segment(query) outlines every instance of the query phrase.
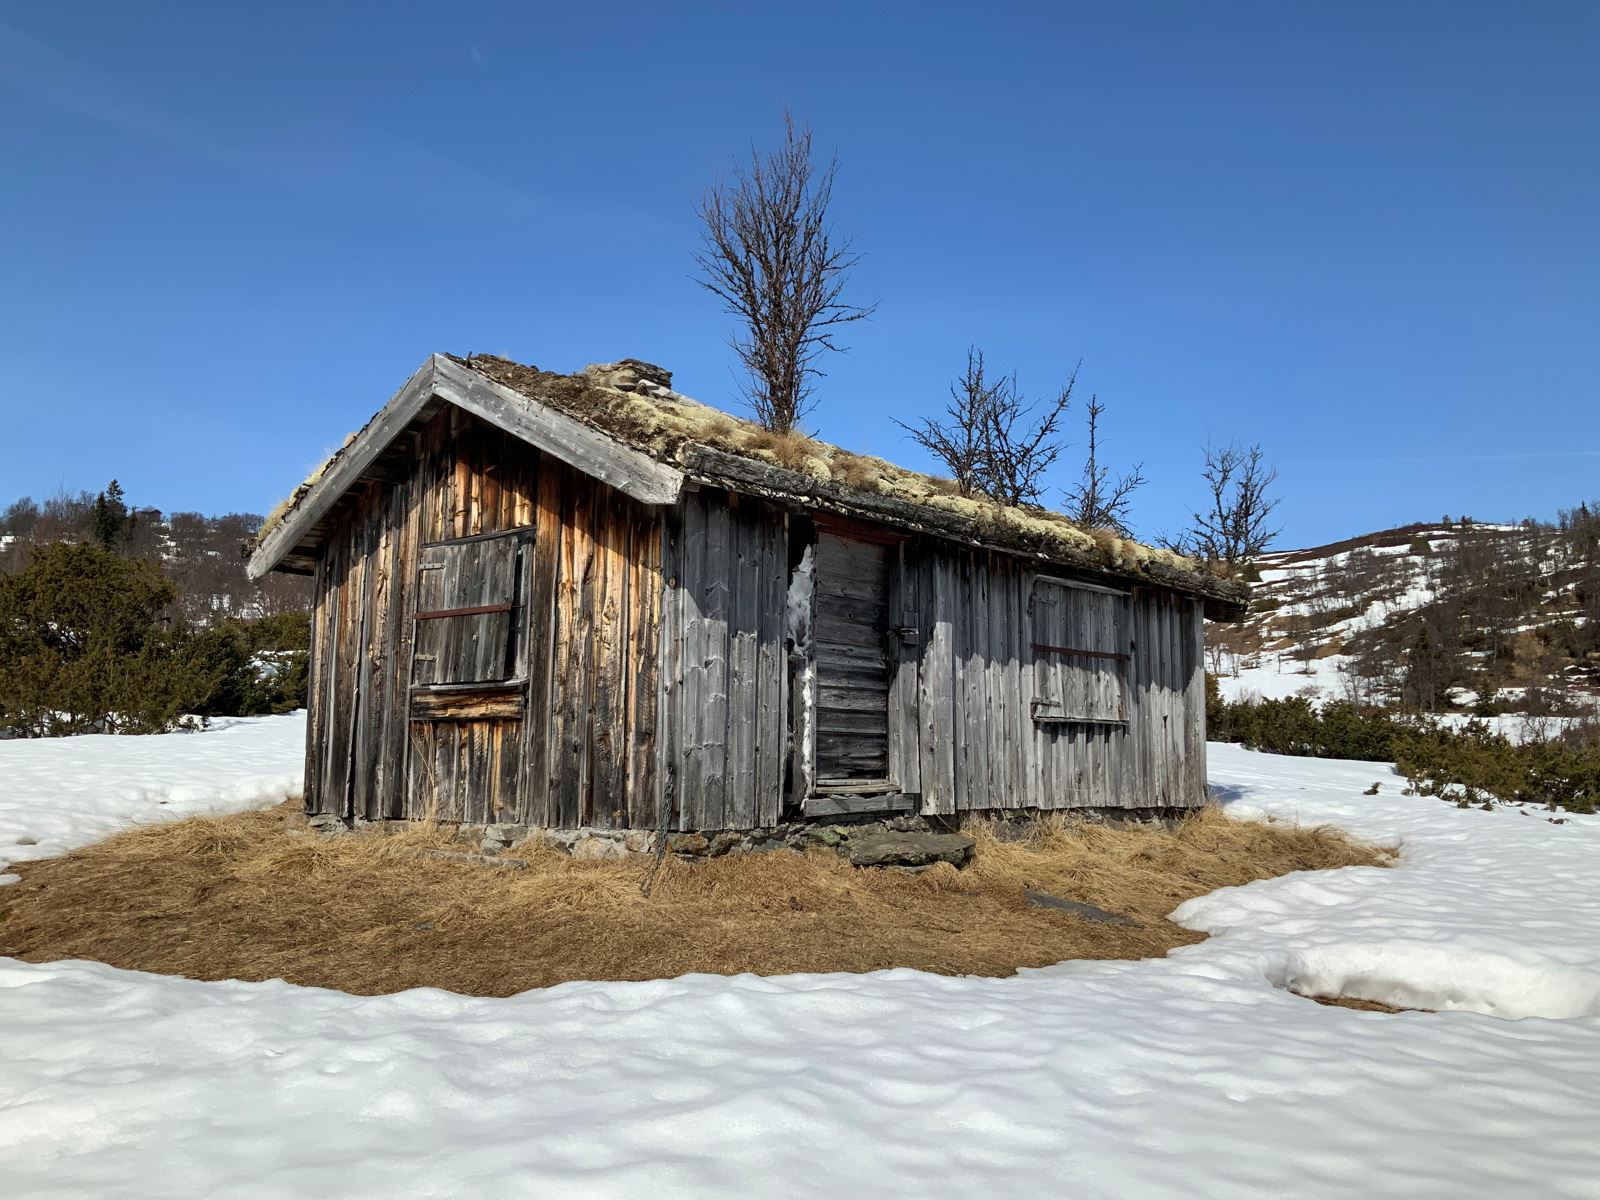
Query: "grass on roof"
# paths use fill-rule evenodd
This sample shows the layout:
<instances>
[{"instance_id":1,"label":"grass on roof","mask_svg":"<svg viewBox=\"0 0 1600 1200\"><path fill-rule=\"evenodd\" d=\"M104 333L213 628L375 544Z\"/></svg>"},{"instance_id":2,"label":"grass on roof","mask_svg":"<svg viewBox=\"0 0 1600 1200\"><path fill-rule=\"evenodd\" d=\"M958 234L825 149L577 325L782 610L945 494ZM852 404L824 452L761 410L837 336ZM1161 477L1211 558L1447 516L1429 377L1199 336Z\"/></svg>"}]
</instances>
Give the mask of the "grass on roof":
<instances>
[{"instance_id":1,"label":"grass on roof","mask_svg":"<svg viewBox=\"0 0 1600 1200\"><path fill-rule=\"evenodd\" d=\"M1004 505L982 496L963 496L951 480L912 471L881 458L854 453L795 431L781 434L676 393L648 396L611 387L607 373L563 375L487 355L467 364L482 375L535 400L542 401L664 461L682 464L689 447L704 446L780 467L814 481L951 515L968 522L976 538L1137 576L1150 567L1191 576L1206 575L1205 565L1167 549L1149 546L1108 529L1087 529L1044 507ZM268 515L258 532L258 540L280 524L338 457L337 452Z\"/></svg>"}]
</instances>

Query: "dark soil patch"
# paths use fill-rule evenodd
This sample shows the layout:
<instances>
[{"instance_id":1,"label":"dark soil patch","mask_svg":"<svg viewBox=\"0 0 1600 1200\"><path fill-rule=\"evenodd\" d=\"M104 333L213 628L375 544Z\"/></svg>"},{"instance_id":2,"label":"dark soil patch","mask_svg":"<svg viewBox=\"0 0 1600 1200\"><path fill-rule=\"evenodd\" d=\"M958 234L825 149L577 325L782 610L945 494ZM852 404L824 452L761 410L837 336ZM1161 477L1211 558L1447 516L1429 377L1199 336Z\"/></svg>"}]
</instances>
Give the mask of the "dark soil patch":
<instances>
[{"instance_id":1,"label":"dark soil patch","mask_svg":"<svg viewBox=\"0 0 1600 1200\"><path fill-rule=\"evenodd\" d=\"M1431 1012L1435 1010L1406 1008L1390 1005L1380 1002L1349 997L1327 997L1307 996L1302 993L1290 993L1323 1005L1361 1011L1386 1013L1391 1014L1405 1012Z\"/></svg>"}]
</instances>

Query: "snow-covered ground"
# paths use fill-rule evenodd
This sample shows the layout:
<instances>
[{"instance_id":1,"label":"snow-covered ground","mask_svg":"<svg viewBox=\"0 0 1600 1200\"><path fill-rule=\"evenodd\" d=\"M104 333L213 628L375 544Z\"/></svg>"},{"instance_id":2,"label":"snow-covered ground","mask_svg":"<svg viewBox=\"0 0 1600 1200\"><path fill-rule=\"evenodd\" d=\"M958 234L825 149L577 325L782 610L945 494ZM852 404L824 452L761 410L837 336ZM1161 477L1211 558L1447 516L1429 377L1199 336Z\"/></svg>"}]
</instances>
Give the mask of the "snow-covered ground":
<instances>
[{"instance_id":1,"label":"snow-covered ground","mask_svg":"<svg viewBox=\"0 0 1600 1200\"><path fill-rule=\"evenodd\" d=\"M1216 675L1221 698L1231 702L1259 699L1283 699L1304 694L1317 701L1344 698L1348 657L1335 654L1308 662L1296 661L1288 654L1263 653L1246 660L1226 659L1223 673Z\"/></svg>"},{"instance_id":2,"label":"snow-covered ground","mask_svg":"<svg viewBox=\"0 0 1600 1200\"><path fill-rule=\"evenodd\" d=\"M143 821L241 809L275 803L300 792L306 721L302 713L276 717L218 719L208 731L147 736L103 735L0 741L0 883L16 878L4 874L8 861L52 856L101 839L118 829Z\"/></svg>"},{"instance_id":3,"label":"snow-covered ground","mask_svg":"<svg viewBox=\"0 0 1600 1200\"><path fill-rule=\"evenodd\" d=\"M1600 852L1600 819L1471 809L1405 796L1386 766L1285 759L1213 745L1212 778L1235 815L1333 823L1400 849L1399 866L1289 876L1190 900L1177 917L1213 936L1159 961L1063 964L1003 980L946 978L913 972L574 984L492 1001L426 990L366 999L283 984L198 983L79 963L29 965L0 959L0 1181L12 1196L484 1197L1253 1196L1600 1197L1600 894L1591 884ZM171 749L122 774L147 790L125 815L142 820L169 779L185 781L228 732L168 739ZM1392 1016L1319 1006L1282 990L1284 983L1449 1009ZM63 751L54 797L93 795ZM283 746L280 774L298 768L298 746ZM0 744L0 777L9 778L15 745ZM212 759L221 804L228 769Z\"/></svg>"}]
</instances>

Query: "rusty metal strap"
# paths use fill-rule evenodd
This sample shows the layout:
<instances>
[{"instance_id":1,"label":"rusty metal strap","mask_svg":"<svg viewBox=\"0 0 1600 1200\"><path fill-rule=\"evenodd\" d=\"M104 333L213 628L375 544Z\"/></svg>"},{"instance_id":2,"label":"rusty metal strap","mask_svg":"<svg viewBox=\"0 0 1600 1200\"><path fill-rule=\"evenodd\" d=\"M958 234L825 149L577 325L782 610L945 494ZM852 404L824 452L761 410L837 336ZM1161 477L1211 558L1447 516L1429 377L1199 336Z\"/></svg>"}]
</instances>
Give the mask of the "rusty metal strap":
<instances>
[{"instance_id":1,"label":"rusty metal strap","mask_svg":"<svg viewBox=\"0 0 1600 1200\"><path fill-rule=\"evenodd\" d=\"M1130 657L1127 653L1099 651L1057 646L1038 643L1033 643L1032 648L1035 652L1050 653L1072 656L1127 662Z\"/></svg>"},{"instance_id":2,"label":"rusty metal strap","mask_svg":"<svg viewBox=\"0 0 1600 1200\"><path fill-rule=\"evenodd\" d=\"M514 605L508 603L419 612L415 614L415 619L420 620L471 616L498 613L508 613L513 611Z\"/></svg>"}]
</instances>

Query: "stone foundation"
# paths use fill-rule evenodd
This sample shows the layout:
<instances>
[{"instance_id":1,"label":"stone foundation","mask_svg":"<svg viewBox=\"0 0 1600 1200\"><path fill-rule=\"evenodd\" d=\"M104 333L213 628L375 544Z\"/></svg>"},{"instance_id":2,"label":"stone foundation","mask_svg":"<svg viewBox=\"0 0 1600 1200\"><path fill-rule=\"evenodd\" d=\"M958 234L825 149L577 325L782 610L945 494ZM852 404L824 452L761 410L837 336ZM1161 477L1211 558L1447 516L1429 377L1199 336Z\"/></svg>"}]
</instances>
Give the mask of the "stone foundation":
<instances>
[{"instance_id":1,"label":"stone foundation","mask_svg":"<svg viewBox=\"0 0 1600 1200\"><path fill-rule=\"evenodd\" d=\"M701 832L673 832L666 834L666 850L685 860L788 849L802 851L814 847L827 847L861 865L896 865L924 868L940 860L963 866L970 858L972 840L960 834L958 819L913 815L861 816L788 822L771 828ZM525 842L541 843L582 860L603 861L657 854L659 833L651 830L621 830L598 827L555 830L512 824L458 826L458 840L477 849L475 857L490 860ZM1001 841L1022 841L1032 835L1039 824L1063 817L1116 827L1157 825L1168 829L1193 810L1152 807L1133 809L1079 809L1060 814L1011 809L986 813ZM315 831L332 835L350 827L336 818L316 816L308 822ZM357 822L364 828L406 827L406 822Z\"/></svg>"},{"instance_id":2,"label":"stone foundation","mask_svg":"<svg viewBox=\"0 0 1600 1200\"><path fill-rule=\"evenodd\" d=\"M926 818L906 815L889 818L855 817L824 821L796 821L769 828L699 832L668 832L667 851L686 859L718 857L727 854L767 852L784 849L803 850L816 845L838 848L851 837L872 833L929 833L935 831ZM585 827L569 830L549 830L508 824L460 827L461 839L480 843L484 853L497 854L530 838L580 859L599 860L621 859L631 854L654 854L658 848L658 831Z\"/></svg>"}]
</instances>

